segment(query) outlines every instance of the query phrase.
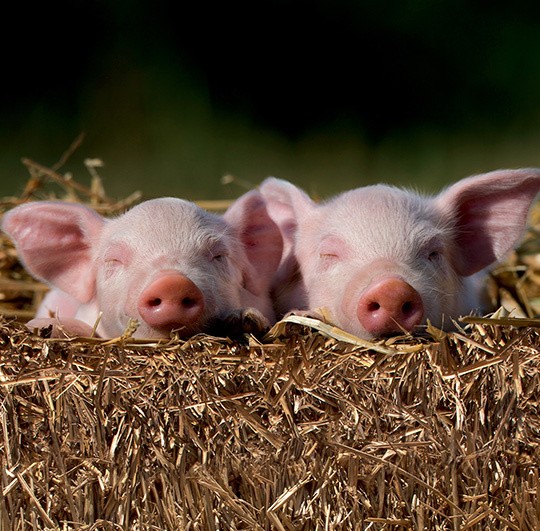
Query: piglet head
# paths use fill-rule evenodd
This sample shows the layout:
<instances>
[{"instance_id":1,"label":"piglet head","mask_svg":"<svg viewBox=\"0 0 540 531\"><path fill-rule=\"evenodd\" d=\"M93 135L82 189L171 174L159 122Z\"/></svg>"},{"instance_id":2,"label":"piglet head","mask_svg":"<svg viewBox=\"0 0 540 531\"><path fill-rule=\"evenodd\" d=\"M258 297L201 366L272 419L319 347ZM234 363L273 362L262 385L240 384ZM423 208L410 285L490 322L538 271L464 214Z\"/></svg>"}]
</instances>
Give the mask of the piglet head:
<instances>
[{"instance_id":1,"label":"piglet head","mask_svg":"<svg viewBox=\"0 0 540 531\"><path fill-rule=\"evenodd\" d=\"M427 197L386 185L369 186L346 192L318 205L290 183L272 178L265 181L260 189L267 200L268 208L290 243L288 254L283 260L278 273L289 279L289 283L280 278L280 285L288 285L288 290L281 298L281 310L326 308L337 325L364 339L413 331L428 320L439 326L449 326L452 319L481 308L477 277L483 269L500 260L515 246L523 234L530 206L540 188L540 171L535 169L497 171L462 180L435 197ZM294 274L295 266L300 274Z\"/></svg>"},{"instance_id":2,"label":"piglet head","mask_svg":"<svg viewBox=\"0 0 540 531\"><path fill-rule=\"evenodd\" d=\"M167 337L173 329L186 336L203 330L210 319L235 307L238 300L234 286L240 282L239 275L230 265L231 238L227 225L219 216L208 213L191 202L175 198L160 198L143 202L120 216L107 222L94 249L96 261L96 304L102 312L102 335L117 336L125 327L129 318L136 318L140 323L135 335L139 337Z\"/></svg>"},{"instance_id":3,"label":"piglet head","mask_svg":"<svg viewBox=\"0 0 540 531\"><path fill-rule=\"evenodd\" d=\"M265 285L250 286L258 282L253 274L253 265L242 238L249 240L253 232L250 223L253 201L242 201L234 208L237 215L233 223L203 210L190 202L174 198L161 198L144 202L114 219L106 219L84 206L59 202L32 203L15 208L4 217L2 228L15 242L22 261L30 273L81 303L76 317L92 325L98 314L103 314L97 333L103 337L114 337L124 332L131 318L140 322L134 336L152 338L167 337L173 329L184 335L190 335L204 329L211 320L224 317L243 307L246 291L253 289L254 303L261 303L261 311L271 311L268 294L264 292ZM262 238L250 246L255 249L264 242ZM274 232L281 238L277 227Z\"/></svg>"}]
</instances>

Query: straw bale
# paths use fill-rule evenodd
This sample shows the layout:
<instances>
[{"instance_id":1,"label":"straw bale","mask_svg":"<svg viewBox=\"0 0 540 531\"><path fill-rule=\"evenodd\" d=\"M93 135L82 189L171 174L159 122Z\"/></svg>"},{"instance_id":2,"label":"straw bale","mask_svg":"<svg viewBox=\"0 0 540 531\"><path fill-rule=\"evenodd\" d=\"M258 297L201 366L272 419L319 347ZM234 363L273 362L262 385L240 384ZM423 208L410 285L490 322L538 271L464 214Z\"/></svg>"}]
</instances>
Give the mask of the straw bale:
<instances>
[{"instance_id":1,"label":"straw bale","mask_svg":"<svg viewBox=\"0 0 540 531\"><path fill-rule=\"evenodd\" d=\"M450 334L428 326L424 335L400 337L374 343L364 342L318 321L294 317L277 324L262 340L248 335L238 341L201 334L187 340L142 341L126 336L109 340L77 338L49 339L31 334L20 322L33 310L43 288L25 275L8 240L0 241L0 304L0 516L0 529L217 530L531 530L540 528L539 473L540 319L536 319L540 264L537 233L532 228L522 248L497 270L490 283L493 302L510 301L519 308L519 316L500 311L490 317L468 317ZM93 204L113 212L115 203L98 194ZM63 179L55 170L38 169L39 179L50 172Z\"/></svg>"}]
</instances>

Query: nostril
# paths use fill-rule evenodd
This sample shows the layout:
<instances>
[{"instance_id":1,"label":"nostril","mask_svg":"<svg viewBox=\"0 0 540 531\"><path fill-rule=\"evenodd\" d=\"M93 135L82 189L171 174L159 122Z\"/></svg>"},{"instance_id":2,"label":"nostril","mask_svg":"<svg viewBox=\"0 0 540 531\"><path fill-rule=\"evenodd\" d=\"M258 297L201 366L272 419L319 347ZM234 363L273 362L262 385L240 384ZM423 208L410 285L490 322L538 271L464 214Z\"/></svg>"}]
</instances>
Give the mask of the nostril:
<instances>
[{"instance_id":1,"label":"nostril","mask_svg":"<svg viewBox=\"0 0 540 531\"><path fill-rule=\"evenodd\" d=\"M402 306L402 312L404 316L408 316L416 311L416 307L415 303L411 301L406 301Z\"/></svg>"},{"instance_id":2,"label":"nostril","mask_svg":"<svg viewBox=\"0 0 540 531\"><path fill-rule=\"evenodd\" d=\"M157 307L161 305L162 304L162 300L159 298L155 298L148 301L148 305L151 307Z\"/></svg>"},{"instance_id":3,"label":"nostril","mask_svg":"<svg viewBox=\"0 0 540 531\"><path fill-rule=\"evenodd\" d=\"M181 302L181 303L184 308L189 309L200 305L200 301L197 299L189 297L184 297Z\"/></svg>"},{"instance_id":4,"label":"nostril","mask_svg":"<svg viewBox=\"0 0 540 531\"><path fill-rule=\"evenodd\" d=\"M380 304L377 302L370 302L367 306L368 313L369 312L374 312L380 309Z\"/></svg>"}]
</instances>

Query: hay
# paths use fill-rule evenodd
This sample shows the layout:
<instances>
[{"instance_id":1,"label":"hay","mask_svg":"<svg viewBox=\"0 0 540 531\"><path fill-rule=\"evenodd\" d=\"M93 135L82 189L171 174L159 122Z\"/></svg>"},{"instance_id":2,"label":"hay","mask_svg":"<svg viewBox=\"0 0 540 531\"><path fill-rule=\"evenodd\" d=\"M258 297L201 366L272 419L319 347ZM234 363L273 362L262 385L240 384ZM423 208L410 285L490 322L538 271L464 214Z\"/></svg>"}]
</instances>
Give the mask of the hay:
<instances>
[{"instance_id":1,"label":"hay","mask_svg":"<svg viewBox=\"0 0 540 531\"><path fill-rule=\"evenodd\" d=\"M494 318L468 318L454 334L427 327L425 336L395 338L372 345L317 321L294 318L278 324L261 342L250 336L237 342L201 334L190 339L149 342L125 337L111 340L45 339L31 334L17 321L33 311L44 289L23 273L11 244L4 239L0 249L1 313L10 317L0 318L0 530L40 529L219 530L418 530L530 530L540 528L539 470L540 320L536 319L540 263L537 233L532 229L523 247L493 277L491 291L494 302L513 301L524 320L499 312ZM70 178L60 188L108 213L123 207L106 198L97 185L81 191ZM41 184L23 199L33 198L54 173L56 181L65 177L31 163ZM17 197L1 203L6 209L22 199Z\"/></svg>"}]
</instances>

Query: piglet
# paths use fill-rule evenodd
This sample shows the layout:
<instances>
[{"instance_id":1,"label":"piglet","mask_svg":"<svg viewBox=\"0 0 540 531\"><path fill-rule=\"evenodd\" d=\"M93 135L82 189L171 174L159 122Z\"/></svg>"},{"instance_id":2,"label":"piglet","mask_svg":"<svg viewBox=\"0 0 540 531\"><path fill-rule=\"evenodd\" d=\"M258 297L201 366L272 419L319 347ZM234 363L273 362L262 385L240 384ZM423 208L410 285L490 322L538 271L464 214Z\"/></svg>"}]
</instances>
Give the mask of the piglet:
<instances>
[{"instance_id":1,"label":"piglet","mask_svg":"<svg viewBox=\"0 0 540 531\"><path fill-rule=\"evenodd\" d=\"M97 335L106 338L120 336L133 318L140 324L132 336L142 338L164 338L174 330L184 337L206 330L218 321L238 323L245 319L251 326L263 328L275 320L269 293L270 283L281 258L282 239L279 229L268 215L260 192L252 191L240 197L222 217L208 212L193 203L177 198L162 198L145 201L114 219L106 219L85 206L60 202L33 202L16 207L3 216L2 228L14 241L21 260L31 274L52 287L29 326L40 327L52 324L71 335L89 335L100 316Z\"/></svg>"},{"instance_id":2,"label":"piglet","mask_svg":"<svg viewBox=\"0 0 540 531\"><path fill-rule=\"evenodd\" d=\"M267 202L268 212L281 229L284 240L284 254L273 286L278 316L293 310L316 311L323 308L337 326L364 339L410 332L429 321L442 328L450 328L454 318L476 311L483 311L481 286L485 269L501 259L519 242L526 226L529 209L540 188L540 169L497 170L463 179L435 196L429 197L387 185L366 186L343 193L320 204L314 203L306 193L287 181L269 177L259 188Z\"/></svg>"}]
</instances>

